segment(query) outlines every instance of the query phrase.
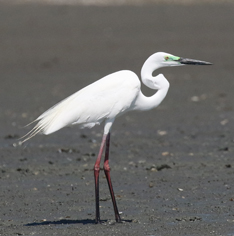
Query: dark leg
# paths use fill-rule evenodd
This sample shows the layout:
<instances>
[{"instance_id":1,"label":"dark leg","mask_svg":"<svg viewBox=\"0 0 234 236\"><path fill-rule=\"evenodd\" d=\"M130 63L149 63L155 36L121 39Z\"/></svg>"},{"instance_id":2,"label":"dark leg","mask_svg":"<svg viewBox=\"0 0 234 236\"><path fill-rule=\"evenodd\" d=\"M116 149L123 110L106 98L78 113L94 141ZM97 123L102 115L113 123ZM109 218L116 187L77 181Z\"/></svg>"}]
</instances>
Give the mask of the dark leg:
<instances>
[{"instance_id":1,"label":"dark leg","mask_svg":"<svg viewBox=\"0 0 234 236\"><path fill-rule=\"evenodd\" d=\"M95 186L95 193L96 209L96 214L95 223L101 223L100 218L99 200L99 177L100 167L100 163L102 155L106 140L107 135L103 135L102 141L98 156L94 166L94 170Z\"/></svg>"},{"instance_id":2,"label":"dark leg","mask_svg":"<svg viewBox=\"0 0 234 236\"><path fill-rule=\"evenodd\" d=\"M111 196L113 204L115 215L116 222L121 222L121 220L117 206L116 202L112 185L111 180L110 174L109 159L109 155L110 139L110 133L108 133L106 140L106 148L105 155L104 166L104 170L107 180Z\"/></svg>"}]
</instances>

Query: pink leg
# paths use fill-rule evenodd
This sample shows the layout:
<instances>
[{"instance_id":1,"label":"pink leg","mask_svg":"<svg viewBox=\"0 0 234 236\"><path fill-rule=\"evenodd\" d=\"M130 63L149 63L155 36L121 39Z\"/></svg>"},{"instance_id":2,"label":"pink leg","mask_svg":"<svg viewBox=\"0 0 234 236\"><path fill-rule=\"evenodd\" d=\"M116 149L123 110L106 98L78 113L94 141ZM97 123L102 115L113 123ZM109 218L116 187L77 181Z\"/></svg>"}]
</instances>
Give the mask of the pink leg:
<instances>
[{"instance_id":1,"label":"pink leg","mask_svg":"<svg viewBox=\"0 0 234 236\"><path fill-rule=\"evenodd\" d=\"M113 189L111 181L110 173L109 160L109 155L110 139L110 133L108 133L106 140L106 148L105 155L104 166L104 170L107 180L111 196L113 204L115 214L116 222L121 222L121 220L117 206Z\"/></svg>"},{"instance_id":2,"label":"pink leg","mask_svg":"<svg viewBox=\"0 0 234 236\"><path fill-rule=\"evenodd\" d=\"M99 200L99 177L100 167L100 163L102 155L106 140L107 135L103 135L102 141L98 156L94 166L94 170L95 186L95 193L96 209L96 214L95 223L101 223L100 218Z\"/></svg>"}]
</instances>

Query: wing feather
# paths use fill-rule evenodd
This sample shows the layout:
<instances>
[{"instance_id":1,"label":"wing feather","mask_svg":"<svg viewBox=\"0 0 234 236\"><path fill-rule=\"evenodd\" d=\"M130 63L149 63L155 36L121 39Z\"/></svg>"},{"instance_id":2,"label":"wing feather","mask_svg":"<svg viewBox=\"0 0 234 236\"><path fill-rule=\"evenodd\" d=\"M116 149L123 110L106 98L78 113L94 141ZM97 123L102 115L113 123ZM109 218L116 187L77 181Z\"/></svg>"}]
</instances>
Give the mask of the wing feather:
<instances>
[{"instance_id":1,"label":"wing feather","mask_svg":"<svg viewBox=\"0 0 234 236\"><path fill-rule=\"evenodd\" d=\"M30 132L24 136L25 138L23 142L31 138L39 133L48 134L52 133L66 126L71 125L78 124L82 127L88 127L90 128L100 123L105 119L113 117L125 112L130 108L140 89L140 81L134 73L129 71L120 71L107 76L91 84L68 97L46 111L34 121L39 121Z\"/></svg>"}]
</instances>

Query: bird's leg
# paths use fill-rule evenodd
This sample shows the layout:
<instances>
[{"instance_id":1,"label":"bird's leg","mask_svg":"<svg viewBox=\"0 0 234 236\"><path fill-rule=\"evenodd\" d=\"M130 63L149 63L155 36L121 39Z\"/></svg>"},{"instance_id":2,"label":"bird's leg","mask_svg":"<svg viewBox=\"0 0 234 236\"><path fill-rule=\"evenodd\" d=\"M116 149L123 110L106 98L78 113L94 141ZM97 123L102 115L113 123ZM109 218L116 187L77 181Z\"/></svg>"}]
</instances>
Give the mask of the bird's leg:
<instances>
[{"instance_id":1,"label":"bird's leg","mask_svg":"<svg viewBox=\"0 0 234 236\"><path fill-rule=\"evenodd\" d=\"M94 166L94 171L95 187L95 193L96 209L96 214L95 223L101 223L100 218L99 200L99 177L100 167L100 163L102 155L106 140L107 135L104 134L103 136L101 145L97 159Z\"/></svg>"},{"instance_id":2,"label":"bird's leg","mask_svg":"<svg viewBox=\"0 0 234 236\"><path fill-rule=\"evenodd\" d=\"M108 133L106 140L106 148L105 155L104 166L104 170L107 180L111 196L113 204L115 214L116 222L121 222L121 220L117 206L113 189L111 181L110 173L109 160L109 155L110 139L110 133Z\"/></svg>"}]
</instances>

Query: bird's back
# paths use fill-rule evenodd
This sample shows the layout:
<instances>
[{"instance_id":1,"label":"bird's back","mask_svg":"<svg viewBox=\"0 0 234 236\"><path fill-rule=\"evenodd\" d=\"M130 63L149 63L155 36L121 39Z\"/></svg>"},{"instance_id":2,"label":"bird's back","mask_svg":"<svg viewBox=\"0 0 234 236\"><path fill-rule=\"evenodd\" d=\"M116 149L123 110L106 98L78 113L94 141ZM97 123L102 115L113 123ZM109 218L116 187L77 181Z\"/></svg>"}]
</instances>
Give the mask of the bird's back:
<instances>
[{"instance_id":1,"label":"bird's back","mask_svg":"<svg viewBox=\"0 0 234 236\"><path fill-rule=\"evenodd\" d=\"M111 119L129 110L133 104L140 90L140 82L136 74L130 71L124 70L108 75L73 94L60 102L45 112L35 120L39 122L29 134L29 138L40 132L45 134L49 134L69 125L78 124L82 127L88 127L90 128L97 124L99 124L105 119Z\"/></svg>"}]
</instances>

